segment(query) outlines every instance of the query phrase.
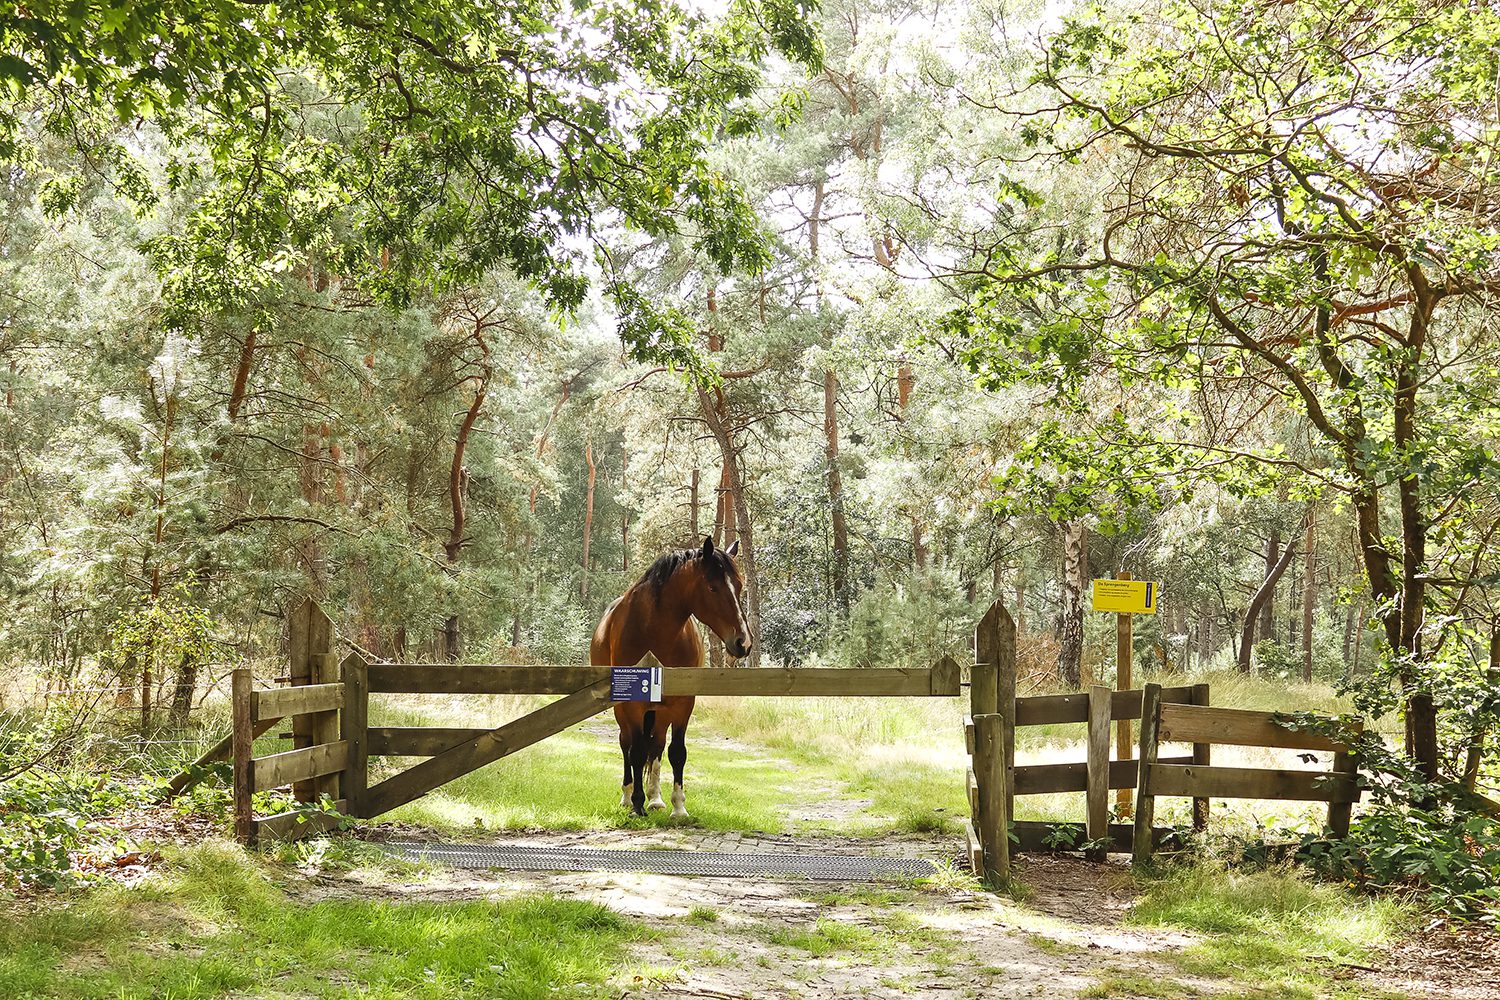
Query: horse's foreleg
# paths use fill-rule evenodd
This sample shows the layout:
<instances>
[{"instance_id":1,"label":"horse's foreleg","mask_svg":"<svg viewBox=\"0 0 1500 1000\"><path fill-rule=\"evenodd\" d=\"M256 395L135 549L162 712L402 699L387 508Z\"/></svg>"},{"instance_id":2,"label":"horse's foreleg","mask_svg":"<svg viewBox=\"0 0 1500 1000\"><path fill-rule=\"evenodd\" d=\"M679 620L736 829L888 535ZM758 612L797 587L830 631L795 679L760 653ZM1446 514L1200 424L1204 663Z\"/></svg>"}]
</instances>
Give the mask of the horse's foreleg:
<instances>
[{"instance_id":1,"label":"horse's foreleg","mask_svg":"<svg viewBox=\"0 0 1500 1000\"><path fill-rule=\"evenodd\" d=\"M639 816L645 816L645 775L650 737L645 728L634 730L630 753L631 807L632 814ZM646 727L649 728L652 722L652 713L647 712Z\"/></svg>"},{"instance_id":2,"label":"horse's foreleg","mask_svg":"<svg viewBox=\"0 0 1500 1000\"><path fill-rule=\"evenodd\" d=\"M621 726L619 741L622 752L623 764L622 795L620 804L622 808L630 808L634 786L632 777L631 758L631 752L634 741L633 730L629 727Z\"/></svg>"},{"instance_id":3,"label":"horse's foreleg","mask_svg":"<svg viewBox=\"0 0 1500 1000\"><path fill-rule=\"evenodd\" d=\"M647 810L653 810L667 807L661 796L661 768L662 762L660 749L652 746L647 766L646 779Z\"/></svg>"},{"instance_id":4,"label":"horse's foreleg","mask_svg":"<svg viewBox=\"0 0 1500 1000\"><path fill-rule=\"evenodd\" d=\"M674 726L668 755L673 771L672 813L673 819L686 819L688 815L685 805L684 771L687 754L685 742L685 725Z\"/></svg>"}]
</instances>

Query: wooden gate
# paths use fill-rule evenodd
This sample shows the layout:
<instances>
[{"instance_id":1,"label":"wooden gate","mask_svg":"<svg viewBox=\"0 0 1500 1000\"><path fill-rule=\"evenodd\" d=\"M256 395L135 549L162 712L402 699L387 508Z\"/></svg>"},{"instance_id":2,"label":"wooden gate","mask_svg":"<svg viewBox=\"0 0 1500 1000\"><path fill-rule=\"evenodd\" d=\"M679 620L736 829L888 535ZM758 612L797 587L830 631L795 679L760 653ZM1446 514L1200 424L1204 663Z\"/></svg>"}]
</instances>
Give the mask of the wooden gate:
<instances>
[{"instance_id":1,"label":"wooden gate","mask_svg":"<svg viewBox=\"0 0 1500 1000\"><path fill-rule=\"evenodd\" d=\"M550 737L609 708L612 667L371 663L355 652L336 663L330 622L310 600L294 616L290 688L254 691L248 669L234 672L234 786L237 837L247 844L264 837L295 838L326 830L346 816L369 818L390 811L470 772ZM956 697L960 691L960 666L946 657L929 669L764 669L662 668L662 696L843 697ZM370 694L435 694L562 695L554 702L493 729L368 727ZM255 759L252 742L281 718L292 718L293 750ZM302 807L261 819L253 815L253 793L289 785ZM373 785L368 785L368 762L371 755L428 758ZM331 806L332 812L314 810L319 803Z\"/></svg>"}]
</instances>

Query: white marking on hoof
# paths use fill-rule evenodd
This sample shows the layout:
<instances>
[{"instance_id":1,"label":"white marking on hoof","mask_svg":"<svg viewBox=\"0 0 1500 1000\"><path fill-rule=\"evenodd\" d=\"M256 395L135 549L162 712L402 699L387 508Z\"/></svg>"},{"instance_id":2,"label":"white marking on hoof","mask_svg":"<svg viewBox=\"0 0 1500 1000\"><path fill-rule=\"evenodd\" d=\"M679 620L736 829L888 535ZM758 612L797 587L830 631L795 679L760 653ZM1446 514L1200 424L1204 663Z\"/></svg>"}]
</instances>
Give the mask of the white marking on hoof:
<instances>
[{"instance_id":1,"label":"white marking on hoof","mask_svg":"<svg viewBox=\"0 0 1500 1000\"><path fill-rule=\"evenodd\" d=\"M622 786L622 796L620 806L626 808L630 808L632 803L631 801L634 789L633 783L627 783Z\"/></svg>"},{"instance_id":2,"label":"white marking on hoof","mask_svg":"<svg viewBox=\"0 0 1500 1000\"><path fill-rule=\"evenodd\" d=\"M646 779L646 793L648 798L647 809L650 810L666 808L666 804L662 799L660 786L661 776L661 761L657 759L648 765Z\"/></svg>"},{"instance_id":3,"label":"white marking on hoof","mask_svg":"<svg viewBox=\"0 0 1500 1000\"><path fill-rule=\"evenodd\" d=\"M685 808L685 792L683 784L674 784L672 795L672 805L673 809L672 814L672 819L688 819L688 814Z\"/></svg>"}]
</instances>

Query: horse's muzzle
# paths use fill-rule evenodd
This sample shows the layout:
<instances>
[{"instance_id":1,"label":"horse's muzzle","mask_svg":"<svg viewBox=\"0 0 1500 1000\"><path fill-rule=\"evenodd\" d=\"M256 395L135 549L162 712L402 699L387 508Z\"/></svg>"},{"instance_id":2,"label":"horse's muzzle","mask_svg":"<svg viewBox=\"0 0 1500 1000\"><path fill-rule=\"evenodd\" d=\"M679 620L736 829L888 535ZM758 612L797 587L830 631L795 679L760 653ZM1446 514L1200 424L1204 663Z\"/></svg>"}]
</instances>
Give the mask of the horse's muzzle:
<instances>
[{"instance_id":1,"label":"horse's muzzle","mask_svg":"<svg viewBox=\"0 0 1500 1000\"><path fill-rule=\"evenodd\" d=\"M730 656L741 659L748 657L753 645L747 636L741 635L735 635L726 645L726 649Z\"/></svg>"}]
</instances>

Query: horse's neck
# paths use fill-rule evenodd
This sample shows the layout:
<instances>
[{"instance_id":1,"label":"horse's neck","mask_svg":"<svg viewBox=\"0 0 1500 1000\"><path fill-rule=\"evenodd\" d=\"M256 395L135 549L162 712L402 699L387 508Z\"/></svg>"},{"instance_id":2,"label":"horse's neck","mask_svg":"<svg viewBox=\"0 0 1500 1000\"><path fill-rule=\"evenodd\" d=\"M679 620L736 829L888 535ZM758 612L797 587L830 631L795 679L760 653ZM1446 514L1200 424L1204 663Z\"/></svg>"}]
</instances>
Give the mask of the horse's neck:
<instances>
[{"instance_id":1,"label":"horse's neck","mask_svg":"<svg viewBox=\"0 0 1500 1000\"><path fill-rule=\"evenodd\" d=\"M671 580L657 596L645 587L639 588L630 595L627 619L631 624L627 655L653 655L664 664L676 666L701 665L702 655L696 630L688 627L692 615L686 603L673 590ZM693 646L698 646L695 657Z\"/></svg>"}]
</instances>

